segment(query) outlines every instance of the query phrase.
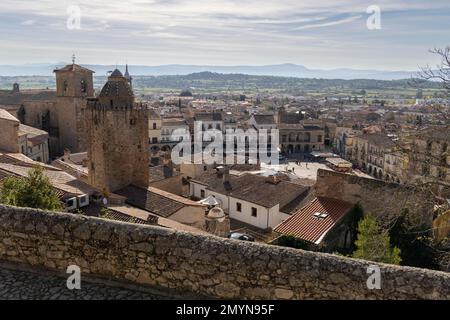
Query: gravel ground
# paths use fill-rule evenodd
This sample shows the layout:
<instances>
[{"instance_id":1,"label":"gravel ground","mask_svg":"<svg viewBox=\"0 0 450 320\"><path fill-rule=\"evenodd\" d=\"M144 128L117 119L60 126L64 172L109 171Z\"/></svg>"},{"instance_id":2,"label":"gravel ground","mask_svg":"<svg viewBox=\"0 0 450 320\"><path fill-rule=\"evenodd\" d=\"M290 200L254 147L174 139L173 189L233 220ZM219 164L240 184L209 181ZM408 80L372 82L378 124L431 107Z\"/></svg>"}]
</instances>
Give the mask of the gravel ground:
<instances>
[{"instance_id":1,"label":"gravel ground","mask_svg":"<svg viewBox=\"0 0 450 320\"><path fill-rule=\"evenodd\" d=\"M69 290L66 285L67 278L60 276L48 274L38 273L15 269L11 266L5 267L0 263L0 299L3 300L161 300L174 299L175 295L168 294L157 291L153 293L147 290L143 291L120 287L109 283L106 284L83 281L83 277L81 277L81 290Z\"/></svg>"}]
</instances>

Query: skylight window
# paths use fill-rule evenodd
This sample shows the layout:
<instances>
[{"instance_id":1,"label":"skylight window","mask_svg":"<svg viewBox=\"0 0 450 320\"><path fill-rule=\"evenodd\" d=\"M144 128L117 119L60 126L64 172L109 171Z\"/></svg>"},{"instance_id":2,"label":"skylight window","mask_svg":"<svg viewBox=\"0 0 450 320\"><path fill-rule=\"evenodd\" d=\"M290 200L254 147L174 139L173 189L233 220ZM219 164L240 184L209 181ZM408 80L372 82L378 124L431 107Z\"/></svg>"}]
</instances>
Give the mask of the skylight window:
<instances>
[{"instance_id":1,"label":"skylight window","mask_svg":"<svg viewBox=\"0 0 450 320\"><path fill-rule=\"evenodd\" d=\"M323 219L327 218L329 214L327 213L316 212L315 214L314 212L314 217L316 217L318 219Z\"/></svg>"}]
</instances>

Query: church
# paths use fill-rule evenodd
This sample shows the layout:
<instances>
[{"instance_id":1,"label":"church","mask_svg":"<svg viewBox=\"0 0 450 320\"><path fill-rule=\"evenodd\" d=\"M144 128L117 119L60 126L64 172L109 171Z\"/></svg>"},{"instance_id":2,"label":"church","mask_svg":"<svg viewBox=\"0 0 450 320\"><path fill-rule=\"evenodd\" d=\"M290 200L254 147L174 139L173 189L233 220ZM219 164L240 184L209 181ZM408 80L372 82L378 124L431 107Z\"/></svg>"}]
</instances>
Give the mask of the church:
<instances>
[{"instance_id":1,"label":"church","mask_svg":"<svg viewBox=\"0 0 450 320\"><path fill-rule=\"evenodd\" d=\"M63 155L65 150L75 153L84 152L88 149L86 133L86 124L82 111L87 107L87 103L90 98L95 98L95 92L93 82L94 71L90 70L75 63L75 56L70 64L53 71L56 77L56 90L21 90L19 84L15 83L11 91L4 90L0 92L0 108L6 110L18 119L21 124L45 131L49 134L48 145L50 158L53 159ZM124 76L131 89L132 81L127 65Z\"/></svg>"},{"instance_id":2,"label":"church","mask_svg":"<svg viewBox=\"0 0 450 320\"><path fill-rule=\"evenodd\" d=\"M54 158L63 154L64 149L68 149L72 152L81 152L86 150L86 141L84 123L82 116L82 111L86 106L87 98L95 96L93 84L93 71L76 64L73 59L73 63L59 69L54 70L56 77L56 91L44 90L29 90L21 91L18 84L14 84L13 90L8 94L4 93L0 95L0 105L19 119L21 123L48 132L49 136L49 147L50 157Z\"/></svg>"}]
</instances>

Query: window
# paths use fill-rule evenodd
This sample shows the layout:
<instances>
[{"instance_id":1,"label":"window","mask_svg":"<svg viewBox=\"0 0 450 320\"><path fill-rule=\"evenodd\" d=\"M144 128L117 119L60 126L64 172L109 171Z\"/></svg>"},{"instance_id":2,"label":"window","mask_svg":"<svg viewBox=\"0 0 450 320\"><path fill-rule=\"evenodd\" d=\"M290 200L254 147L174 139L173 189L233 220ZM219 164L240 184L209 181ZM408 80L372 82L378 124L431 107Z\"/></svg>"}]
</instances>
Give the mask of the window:
<instances>
[{"instance_id":1,"label":"window","mask_svg":"<svg viewBox=\"0 0 450 320\"><path fill-rule=\"evenodd\" d=\"M236 204L236 211L238 212L242 212L242 204L238 202Z\"/></svg>"},{"instance_id":2,"label":"window","mask_svg":"<svg viewBox=\"0 0 450 320\"><path fill-rule=\"evenodd\" d=\"M320 144L322 141L322 136L320 135L319 134L317 142L318 141Z\"/></svg>"},{"instance_id":3,"label":"window","mask_svg":"<svg viewBox=\"0 0 450 320\"><path fill-rule=\"evenodd\" d=\"M157 128L157 124L155 123L153 123L153 129L155 130Z\"/></svg>"},{"instance_id":4,"label":"window","mask_svg":"<svg viewBox=\"0 0 450 320\"><path fill-rule=\"evenodd\" d=\"M252 214L251 212L252 217L257 217L257 208L252 207Z\"/></svg>"},{"instance_id":5,"label":"window","mask_svg":"<svg viewBox=\"0 0 450 320\"><path fill-rule=\"evenodd\" d=\"M205 190L200 190L200 195L202 199L205 198Z\"/></svg>"},{"instance_id":6,"label":"window","mask_svg":"<svg viewBox=\"0 0 450 320\"><path fill-rule=\"evenodd\" d=\"M152 138L152 143L156 144L157 142L158 144L158 139L155 137Z\"/></svg>"},{"instance_id":7,"label":"window","mask_svg":"<svg viewBox=\"0 0 450 320\"><path fill-rule=\"evenodd\" d=\"M87 91L87 85L85 80L81 80L81 91L82 93L86 93Z\"/></svg>"},{"instance_id":8,"label":"window","mask_svg":"<svg viewBox=\"0 0 450 320\"><path fill-rule=\"evenodd\" d=\"M63 83L63 91L66 92L67 92L68 87L68 83L69 82L65 81Z\"/></svg>"},{"instance_id":9,"label":"window","mask_svg":"<svg viewBox=\"0 0 450 320\"><path fill-rule=\"evenodd\" d=\"M217 130L221 130L221 128L220 124L217 124L216 127Z\"/></svg>"}]
</instances>

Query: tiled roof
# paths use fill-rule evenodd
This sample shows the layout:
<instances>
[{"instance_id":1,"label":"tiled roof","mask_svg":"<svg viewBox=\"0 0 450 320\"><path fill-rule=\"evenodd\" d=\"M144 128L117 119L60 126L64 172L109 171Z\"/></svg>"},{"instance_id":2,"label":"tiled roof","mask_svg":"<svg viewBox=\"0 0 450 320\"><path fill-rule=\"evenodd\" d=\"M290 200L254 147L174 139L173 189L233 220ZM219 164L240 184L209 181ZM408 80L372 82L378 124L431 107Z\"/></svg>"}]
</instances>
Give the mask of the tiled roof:
<instances>
[{"instance_id":1,"label":"tiled roof","mask_svg":"<svg viewBox=\"0 0 450 320\"><path fill-rule=\"evenodd\" d=\"M222 121L222 114L217 112L212 112L214 113L199 113L195 114L195 117L194 117L196 121Z\"/></svg>"},{"instance_id":2,"label":"tiled roof","mask_svg":"<svg viewBox=\"0 0 450 320\"><path fill-rule=\"evenodd\" d=\"M33 90L35 91L26 92L22 91L19 93L0 95L0 104L5 105L19 105L26 101L53 101L56 97L56 92L47 90Z\"/></svg>"},{"instance_id":3,"label":"tiled roof","mask_svg":"<svg viewBox=\"0 0 450 320\"><path fill-rule=\"evenodd\" d=\"M132 185L130 185L116 192L118 194L127 198L126 202L131 205L158 215L164 217L168 217L175 213L181 209L185 206L184 204L175 200L142 188Z\"/></svg>"},{"instance_id":4,"label":"tiled roof","mask_svg":"<svg viewBox=\"0 0 450 320\"><path fill-rule=\"evenodd\" d=\"M149 216L149 220L144 220L139 218L133 217L117 211L112 209L108 209L103 217L103 218L108 219L125 222L130 223L149 225L156 225L159 219L155 216Z\"/></svg>"},{"instance_id":5,"label":"tiled roof","mask_svg":"<svg viewBox=\"0 0 450 320\"><path fill-rule=\"evenodd\" d=\"M4 109L1 109L0 107L0 119L11 121L19 123L19 120L10 113Z\"/></svg>"},{"instance_id":6,"label":"tiled roof","mask_svg":"<svg viewBox=\"0 0 450 320\"><path fill-rule=\"evenodd\" d=\"M418 132L417 134L419 138L426 139L436 140L440 141L441 140L450 142L450 126L435 126L433 127L427 128Z\"/></svg>"},{"instance_id":7,"label":"tiled roof","mask_svg":"<svg viewBox=\"0 0 450 320\"><path fill-rule=\"evenodd\" d=\"M376 134L364 134L360 137L365 140L366 140L371 144L379 146L382 146L386 148L390 148L395 147L395 143L387 136L383 134L379 133L374 133Z\"/></svg>"},{"instance_id":8,"label":"tiled roof","mask_svg":"<svg viewBox=\"0 0 450 320\"><path fill-rule=\"evenodd\" d=\"M269 178L252 174L245 174L237 176L230 173L229 188L224 187L223 178L218 176L216 172L207 172L200 176L190 181L202 184L208 187L207 189L215 192L260 205L267 208L271 208L278 204L282 208L289 205L293 201L299 201L299 197L307 196L309 188L287 181L279 181L277 184L269 182Z\"/></svg>"},{"instance_id":9,"label":"tiled roof","mask_svg":"<svg viewBox=\"0 0 450 320\"><path fill-rule=\"evenodd\" d=\"M257 124L261 125L268 124L275 124L275 122L274 115L267 115L261 114L257 114L253 116Z\"/></svg>"},{"instance_id":10,"label":"tiled roof","mask_svg":"<svg viewBox=\"0 0 450 320\"><path fill-rule=\"evenodd\" d=\"M93 73L95 72L91 70L76 64L69 64L62 68L56 69L55 68L54 72L76 71L74 72L88 72Z\"/></svg>"},{"instance_id":11,"label":"tiled roof","mask_svg":"<svg viewBox=\"0 0 450 320\"><path fill-rule=\"evenodd\" d=\"M273 229L275 232L286 235L291 235L304 240L315 244L319 244L327 233L355 206L349 203L333 199L320 197L314 199L314 200L302 208L286 220ZM315 216L316 213L326 214L326 218L320 218Z\"/></svg>"},{"instance_id":12,"label":"tiled roof","mask_svg":"<svg viewBox=\"0 0 450 320\"><path fill-rule=\"evenodd\" d=\"M162 126L165 127L184 127L188 125L184 119L173 118L170 118L168 119L163 119L162 122Z\"/></svg>"},{"instance_id":13,"label":"tiled roof","mask_svg":"<svg viewBox=\"0 0 450 320\"><path fill-rule=\"evenodd\" d=\"M48 140L48 134L46 131L42 130L29 126L21 124L19 124L19 133L20 135L24 135L26 134L29 141L30 142L34 145L38 145L44 143Z\"/></svg>"},{"instance_id":14,"label":"tiled roof","mask_svg":"<svg viewBox=\"0 0 450 320\"><path fill-rule=\"evenodd\" d=\"M116 99L124 97L134 97L133 92L131 88L127 82L125 81L115 80L110 78L106 84L105 84L100 93L99 97L102 98Z\"/></svg>"}]
</instances>

